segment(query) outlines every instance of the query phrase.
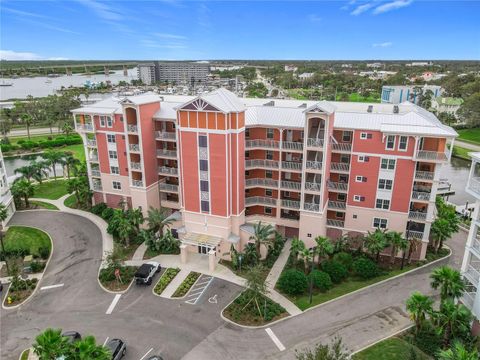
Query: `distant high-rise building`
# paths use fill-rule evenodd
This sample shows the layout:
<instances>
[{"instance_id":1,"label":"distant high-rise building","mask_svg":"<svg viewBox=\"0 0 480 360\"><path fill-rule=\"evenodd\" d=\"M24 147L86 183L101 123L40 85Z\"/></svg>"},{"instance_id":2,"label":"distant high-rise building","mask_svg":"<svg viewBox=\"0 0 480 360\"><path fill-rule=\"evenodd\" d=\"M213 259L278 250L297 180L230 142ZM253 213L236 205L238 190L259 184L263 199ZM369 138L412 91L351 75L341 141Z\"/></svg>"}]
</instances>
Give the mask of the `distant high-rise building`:
<instances>
[{"instance_id":1,"label":"distant high-rise building","mask_svg":"<svg viewBox=\"0 0 480 360\"><path fill-rule=\"evenodd\" d=\"M155 64L151 63L146 63L148 64L139 64L138 67L138 79L142 81L145 85L150 85L156 82L156 77Z\"/></svg>"},{"instance_id":2,"label":"distant high-rise building","mask_svg":"<svg viewBox=\"0 0 480 360\"><path fill-rule=\"evenodd\" d=\"M207 81L207 77L210 71L210 67L209 63L201 62L161 62L155 61L155 71L156 81L163 83L189 84L196 83L204 83Z\"/></svg>"}]
</instances>

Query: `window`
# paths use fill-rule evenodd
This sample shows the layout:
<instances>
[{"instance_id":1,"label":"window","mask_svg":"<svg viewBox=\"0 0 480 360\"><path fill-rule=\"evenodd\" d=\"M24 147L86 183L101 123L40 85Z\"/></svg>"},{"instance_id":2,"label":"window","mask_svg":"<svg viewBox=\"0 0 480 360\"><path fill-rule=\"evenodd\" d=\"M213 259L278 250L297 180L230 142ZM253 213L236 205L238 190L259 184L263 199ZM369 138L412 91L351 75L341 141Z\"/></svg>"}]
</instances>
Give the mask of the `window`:
<instances>
[{"instance_id":1,"label":"window","mask_svg":"<svg viewBox=\"0 0 480 360\"><path fill-rule=\"evenodd\" d=\"M202 180L201 179L200 184L201 191L206 192L210 191L209 190L209 185L208 181Z\"/></svg>"},{"instance_id":2,"label":"window","mask_svg":"<svg viewBox=\"0 0 480 360\"><path fill-rule=\"evenodd\" d=\"M272 214L272 208L269 207L265 207L264 209L264 213L267 214Z\"/></svg>"},{"instance_id":3,"label":"window","mask_svg":"<svg viewBox=\"0 0 480 360\"><path fill-rule=\"evenodd\" d=\"M199 160L200 168L201 171L208 171L208 161L206 160Z\"/></svg>"},{"instance_id":4,"label":"window","mask_svg":"<svg viewBox=\"0 0 480 360\"><path fill-rule=\"evenodd\" d=\"M388 210L390 205L390 200L384 199L377 199L376 202L376 207L377 209L381 209Z\"/></svg>"},{"instance_id":5,"label":"window","mask_svg":"<svg viewBox=\"0 0 480 360\"><path fill-rule=\"evenodd\" d=\"M267 139L273 139L274 137L274 129L272 128L267 128Z\"/></svg>"},{"instance_id":6,"label":"window","mask_svg":"<svg viewBox=\"0 0 480 360\"><path fill-rule=\"evenodd\" d=\"M373 227L376 228L386 229L387 227L387 219L375 218L374 217L373 223Z\"/></svg>"},{"instance_id":7,"label":"window","mask_svg":"<svg viewBox=\"0 0 480 360\"><path fill-rule=\"evenodd\" d=\"M302 141L304 138L304 131L300 131L300 136Z\"/></svg>"},{"instance_id":8,"label":"window","mask_svg":"<svg viewBox=\"0 0 480 360\"><path fill-rule=\"evenodd\" d=\"M395 169L395 165L396 161L395 159L382 159L381 162L381 169L388 170L393 170Z\"/></svg>"},{"instance_id":9,"label":"window","mask_svg":"<svg viewBox=\"0 0 480 360\"><path fill-rule=\"evenodd\" d=\"M250 137L250 129L246 129L245 132L245 137L248 138Z\"/></svg>"},{"instance_id":10,"label":"window","mask_svg":"<svg viewBox=\"0 0 480 360\"><path fill-rule=\"evenodd\" d=\"M199 135L199 147L206 148L207 146L207 136L203 135Z\"/></svg>"},{"instance_id":11,"label":"window","mask_svg":"<svg viewBox=\"0 0 480 360\"><path fill-rule=\"evenodd\" d=\"M393 182L392 180L383 179L379 179L378 188L378 189L387 190L392 190L392 186Z\"/></svg>"},{"instance_id":12,"label":"window","mask_svg":"<svg viewBox=\"0 0 480 360\"><path fill-rule=\"evenodd\" d=\"M340 162L343 163L350 163L350 156L345 154L341 154L340 158Z\"/></svg>"},{"instance_id":13,"label":"window","mask_svg":"<svg viewBox=\"0 0 480 360\"><path fill-rule=\"evenodd\" d=\"M352 215L353 219L357 219L357 215L355 214Z\"/></svg>"},{"instance_id":14,"label":"window","mask_svg":"<svg viewBox=\"0 0 480 360\"><path fill-rule=\"evenodd\" d=\"M112 126L113 128L113 119L111 117L107 117L107 127L111 128Z\"/></svg>"},{"instance_id":15,"label":"window","mask_svg":"<svg viewBox=\"0 0 480 360\"><path fill-rule=\"evenodd\" d=\"M365 201L365 197L360 195L354 195L353 201L354 200L356 202L361 202Z\"/></svg>"},{"instance_id":16,"label":"window","mask_svg":"<svg viewBox=\"0 0 480 360\"><path fill-rule=\"evenodd\" d=\"M393 135L389 135L387 136L386 145L386 150L394 150L395 146L395 136Z\"/></svg>"},{"instance_id":17,"label":"window","mask_svg":"<svg viewBox=\"0 0 480 360\"><path fill-rule=\"evenodd\" d=\"M113 181L112 184L113 189L117 190L121 190L121 183L117 181Z\"/></svg>"},{"instance_id":18,"label":"window","mask_svg":"<svg viewBox=\"0 0 480 360\"><path fill-rule=\"evenodd\" d=\"M336 218L339 219L343 219L344 215L344 213L340 212L336 212L335 215Z\"/></svg>"},{"instance_id":19,"label":"window","mask_svg":"<svg viewBox=\"0 0 480 360\"><path fill-rule=\"evenodd\" d=\"M284 196L286 197L290 197L290 192L288 191L284 191Z\"/></svg>"},{"instance_id":20,"label":"window","mask_svg":"<svg viewBox=\"0 0 480 360\"><path fill-rule=\"evenodd\" d=\"M265 196L270 197L272 197L273 193L274 192L270 189L265 189Z\"/></svg>"},{"instance_id":21,"label":"window","mask_svg":"<svg viewBox=\"0 0 480 360\"><path fill-rule=\"evenodd\" d=\"M353 134L349 131L343 131L342 136L342 141L345 142L351 142L351 134Z\"/></svg>"},{"instance_id":22,"label":"window","mask_svg":"<svg viewBox=\"0 0 480 360\"><path fill-rule=\"evenodd\" d=\"M111 166L110 168L111 174L115 174L118 175L119 173L119 167L115 166Z\"/></svg>"},{"instance_id":23,"label":"window","mask_svg":"<svg viewBox=\"0 0 480 360\"><path fill-rule=\"evenodd\" d=\"M266 170L265 172L265 176L266 178L270 178L270 180L273 176L273 175L272 171Z\"/></svg>"},{"instance_id":24,"label":"window","mask_svg":"<svg viewBox=\"0 0 480 360\"><path fill-rule=\"evenodd\" d=\"M250 152L249 151L245 151L245 157L248 158L250 157Z\"/></svg>"},{"instance_id":25,"label":"window","mask_svg":"<svg viewBox=\"0 0 480 360\"><path fill-rule=\"evenodd\" d=\"M269 160L273 160L273 152L268 150L267 152L266 150L266 159Z\"/></svg>"},{"instance_id":26,"label":"window","mask_svg":"<svg viewBox=\"0 0 480 360\"><path fill-rule=\"evenodd\" d=\"M358 158L358 162L369 162L369 156L361 155L359 155Z\"/></svg>"},{"instance_id":27,"label":"window","mask_svg":"<svg viewBox=\"0 0 480 360\"><path fill-rule=\"evenodd\" d=\"M247 169L247 171L245 171L245 175L247 178L250 174L250 173Z\"/></svg>"},{"instance_id":28,"label":"window","mask_svg":"<svg viewBox=\"0 0 480 360\"><path fill-rule=\"evenodd\" d=\"M311 235L313 234L309 233L308 232L307 237L311 238L313 236Z\"/></svg>"},{"instance_id":29,"label":"window","mask_svg":"<svg viewBox=\"0 0 480 360\"><path fill-rule=\"evenodd\" d=\"M110 150L108 151L109 155L109 158L112 159L116 159L118 158L117 153L116 151Z\"/></svg>"},{"instance_id":30,"label":"window","mask_svg":"<svg viewBox=\"0 0 480 360\"><path fill-rule=\"evenodd\" d=\"M107 134L107 139L108 143L115 143L116 141L115 135L113 134Z\"/></svg>"},{"instance_id":31,"label":"window","mask_svg":"<svg viewBox=\"0 0 480 360\"><path fill-rule=\"evenodd\" d=\"M367 182L367 178L363 176L356 176L356 182Z\"/></svg>"},{"instance_id":32,"label":"window","mask_svg":"<svg viewBox=\"0 0 480 360\"><path fill-rule=\"evenodd\" d=\"M345 201L346 199L346 194L340 193L338 193L337 196L337 200L340 201Z\"/></svg>"},{"instance_id":33,"label":"window","mask_svg":"<svg viewBox=\"0 0 480 360\"><path fill-rule=\"evenodd\" d=\"M408 137L406 136L400 136L399 140L399 144L398 149L401 151L407 151L408 143Z\"/></svg>"},{"instance_id":34,"label":"window","mask_svg":"<svg viewBox=\"0 0 480 360\"><path fill-rule=\"evenodd\" d=\"M369 133L362 132L360 135L360 139L372 139L372 135L373 134Z\"/></svg>"},{"instance_id":35,"label":"window","mask_svg":"<svg viewBox=\"0 0 480 360\"><path fill-rule=\"evenodd\" d=\"M105 127L105 116L100 116L100 125L101 127Z\"/></svg>"},{"instance_id":36,"label":"window","mask_svg":"<svg viewBox=\"0 0 480 360\"><path fill-rule=\"evenodd\" d=\"M346 183L348 182L348 175L342 174L340 175L339 176L339 182Z\"/></svg>"},{"instance_id":37,"label":"window","mask_svg":"<svg viewBox=\"0 0 480 360\"><path fill-rule=\"evenodd\" d=\"M201 211L204 212L209 212L209 202L204 200L202 200L201 203Z\"/></svg>"},{"instance_id":38,"label":"window","mask_svg":"<svg viewBox=\"0 0 480 360\"><path fill-rule=\"evenodd\" d=\"M122 114L119 118L119 119L122 123L123 121L124 120Z\"/></svg>"}]
</instances>

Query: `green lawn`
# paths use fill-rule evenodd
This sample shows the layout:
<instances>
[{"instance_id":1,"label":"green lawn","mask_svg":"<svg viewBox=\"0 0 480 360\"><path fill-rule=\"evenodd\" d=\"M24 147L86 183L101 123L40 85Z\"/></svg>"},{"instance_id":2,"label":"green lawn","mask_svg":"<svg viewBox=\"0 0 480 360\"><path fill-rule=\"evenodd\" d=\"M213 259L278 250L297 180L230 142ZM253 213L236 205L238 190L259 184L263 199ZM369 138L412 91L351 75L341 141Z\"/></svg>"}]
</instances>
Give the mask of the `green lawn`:
<instances>
[{"instance_id":1,"label":"green lawn","mask_svg":"<svg viewBox=\"0 0 480 360\"><path fill-rule=\"evenodd\" d=\"M85 152L83 144L79 144L75 145L71 145L63 147L57 148L60 151L68 152L72 152L74 157L78 159L83 162L84 160L85 162Z\"/></svg>"},{"instance_id":2,"label":"green lawn","mask_svg":"<svg viewBox=\"0 0 480 360\"><path fill-rule=\"evenodd\" d=\"M462 147L454 145L453 149L453 153L452 156L463 159L468 160L470 160L471 159L469 155L467 154L470 152L472 152L472 150L466 149Z\"/></svg>"},{"instance_id":3,"label":"green lawn","mask_svg":"<svg viewBox=\"0 0 480 360\"><path fill-rule=\"evenodd\" d=\"M363 102L380 103L380 94L376 93L373 93L367 97L362 96L358 93L352 93L348 95L348 101L353 102ZM337 101L341 101L341 95L337 95Z\"/></svg>"},{"instance_id":4,"label":"green lawn","mask_svg":"<svg viewBox=\"0 0 480 360\"><path fill-rule=\"evenodd\" d=\"M41 201L31 200L30 203L30 205L35 205L39 207L40 208L51 210L60 210L55 205L45 202Z\"/></svg>"},{"instance_id":5,"label":"green lawn","mask_svg":"<svg viewBox=\"0 0 480 360\"><path fill-rule=\"evenodd\" d=\"M44 232L40 230L28 227L20 226L10 226L5 236L4 244L6 253L21 250L26 253L39 256L40 254L39 249L44 248L51 250L51 242L49 236Z\"/></svg>"},{"instance_id":6,"label":"green lawn","mask_svg":"<svg viewBox=\"0 0 480 360\"><path fill-rule=\"evenodd\" d=\"M67 185L66 180L55 180L51 181L46 181L41 184L34 185L35 190L34 197L39 198L43 198L53 200L59 199L61 197L67 194Z\"/></svg>"},{"instance_id":7,"label":"green lawn","mask_svg":"<svg viewBox=\"0 0 480 360\"><path fill-rule=\"evenodd\" d=\"M458 139L480 145L480 128L473 128L471 129L466 129L458 130L459 135Z\"/></svg>"},{"instance_id":8,"label":"green lawn","mask_svg":"<svg viewBox=\"0 0 480 360\"><path fill-rule=\"evenodd\" d=\"M75 194L73 194L71 195L65 199L64 204L67 207L75 209L77 208L77 200L75 196Z\"/></svg>"},{"instance_id":9,"label":"green lawn","mask_svg":"<svg viewBox=\"0 0 480 360\"><path fill-rule=\"evenodd\" d=\"M402 339L394 337L395 338L390 338L376 344L352 356L352 360L405 360L413 358L410 356L413 348L417 356L416 359L421 360L431 359L426 354L414 346Z\"/></svg>"}]
</instances>

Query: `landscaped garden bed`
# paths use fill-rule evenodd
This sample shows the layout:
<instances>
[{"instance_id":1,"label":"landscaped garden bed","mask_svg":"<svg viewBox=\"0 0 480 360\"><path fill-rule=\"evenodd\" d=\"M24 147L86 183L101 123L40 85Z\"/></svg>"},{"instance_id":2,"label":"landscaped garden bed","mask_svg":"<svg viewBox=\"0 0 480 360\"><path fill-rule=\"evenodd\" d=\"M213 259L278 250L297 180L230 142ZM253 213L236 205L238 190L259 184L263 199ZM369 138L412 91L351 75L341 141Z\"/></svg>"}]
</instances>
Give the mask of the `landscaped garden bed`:
<instances>
[{"instance_id":1,"label":"landscaped garden bed","mask_svg":"<svg viewBox=\"0 0 480 360\"><path fill-rule=\"evenodd\" d=\"M180 269L178 268L167 268L158 281L154 288L154 293L158 295L160 295L169 284L180 271Z\"/></svg>"},{"instance_id":2,"label":"landscaped garden bed","mask_svg":"<svg viewBox=\"0 0 480 360\"><path fill-rule=\"evenodd\" d=\"M67 181L62 179L63 180L58 180L44 181L40 184L34 184L34 194L36 198L41 198L45 199L56 200L67 194Z\"/></svg>"},{"instance_id":3,"label":"landscaped garden bed","mask_svg":"<svg viewBox=\"0 0 480 360\"><path fill-rule=\"evenodd\" d=\"M18 274L13 277L6 296L4 300L4 307L10 307L18 305L22 303L32 295L38 283L37 278L22 280Z\"/></svg>"},{"instance_id":4,"label":"landscaped garden bed","mask_svg":"<svg viewBox=\"0 0 480 360\"><path fill-rule=\"evenodd\" d=\"M172 297L181 297L185 296L201 275L200 273L191 271L176 290L173 295Z\"/></svg>"},{"instance_id":5,"label":"landscaped garden bed","mask_svg":"<svg viewBox=\"0 0 480 360\"><path fill-rule=\"evenodd\" d=\"M352 360L403 360L408 359L427 360L431 358L416 347L403 339L398 337L392 337L376 344L352 356Z\"/></svg>"},{"instance_id":6,"label":"landscaped garden bed","mask_svg":"<svg viewBox=\"0 0 480 360\"><path fill-rule=\"evenodd\" d=\"M103 287L111 291L123 291L127 289L132 281L133 281L134 275L138 267L134 266L124 266L109 266L100 270L99 276L99 280ZM119 280L115 275L115 269L119 269Z\"/></svg>"},{"instance_id":7,"label":"landscaped garden bed","mask_svg":"<svg viewBox=\"0 0 480 360\"><path fill-rule=\"evenodd\" d=\"M26 209L21 209L24 210L36 210L40 209L55 210L59 210L58 207L52 204L46 202L34 200L32 200L28 203L30 203L30 207Z\"/></svg>"}]
</instances>

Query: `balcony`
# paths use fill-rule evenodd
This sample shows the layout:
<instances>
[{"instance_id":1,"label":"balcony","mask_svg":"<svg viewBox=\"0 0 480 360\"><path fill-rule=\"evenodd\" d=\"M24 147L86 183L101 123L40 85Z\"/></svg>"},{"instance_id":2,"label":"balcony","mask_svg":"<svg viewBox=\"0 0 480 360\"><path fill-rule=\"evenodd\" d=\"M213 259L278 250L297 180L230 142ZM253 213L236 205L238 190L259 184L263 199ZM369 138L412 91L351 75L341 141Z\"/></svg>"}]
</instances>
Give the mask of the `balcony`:
<instances>
[{"instance_id":1,"label":"balcony","mask_svg":"<svg viewBox=\"0 0 480 360\"><path fill-rule=\"evenodd\" d=\"M267 140L258 139L254 140L247 140L246 143L246 149L251 149L255 148L266 149L264 148L271 149L275 149L279 148L279 142L274 140Z\"/></svg>"},{"instance_id":2,"label":"balcony","mask_svg":"<svg viewBox=\"0 0 480 360\"><path fill-rule=\"evenodd\" d=\"M91 172L92 177L101 177L101 174L100 170L96 169L92 169Z\"/></svg>"},{"instance_id":3,"label":"balcony","mask_svg":"<svg viewBox=\"0 0 480 360\"><path fill-rule=\"evenodd\" d=\"M423 238L423 232L421 231L417 231L409 230L408 232L407 230L408 236L408 238L411 239L422 240Z\"/></svg>"},{"instance_id":4,"label":"balcony","mask_svg":"<svg viewBox=\"0 0 480 360\"><path fill-rule=\"evenodd\" d=\"M255 159L253 160L246 160L246 169L257 168L278 169L279 165L278 161L271 160Z\"/></svg>"},{"instance_id":5,"label":"balcony","mask_svg":"<svg viewBox=\"0 0 480 360\"><path fill-rule=\"evenodd\" d=\"M178 176L178 169L174 167L161 166L159 167L158 168L158 173L161 175L165 175L169 176L173 175L174 176Z\"/></svg>"},{"instance_id":6,"label":"balcony","mask_svg":"<svg viewBox=\"0 0 480 360\"><path fill-rule=\"evenodd\" d=\"M448 161L449 156L448 152L440 152L421 150L417 150L415 158L416 158L416 160L428 161L439 162L443 162Z\"/></svg>"},{"instance_id":7,"label":"balcony","mask_svg":"<svg viewBox=\"0 0 480 360\"><path fill-rule=\"evenodd\" d=\"M163 158L167 158L176 159L177 157L177 152L176 150L158 149L157 150L157 157Z\"/></svg>"},{"instance_id":8,"label":"balcony","mask_svg":"<svg viewBox=\"0 0 480 360\"><path fill-rule=\"evenodd\" d=\"M415 200L426 201L430 201L431 195L432 194L428 192L418 191L413 191L412 194L411 198Z\"/></svg>"},{"instance_id":9,"label":"balcony","mask_svg":"<svg viewBox=\"0 0 480 360\"><path fill-rule=\"evenodd\" d=\"M76 126L76 130L79 131L89 132L93 132L94 130L93 124L77 124Z\"/></svg>"},{"instance_id":10,"label":"balcony","mask_svg":"<svg viewBox=\"0 0 480 360\"><path fill-rule=\"evenodd\" d=\"M475 239L474 239L472 243L472 249L474 249L479 255L480 253L480 241Z\"/></svg>"},{"instance_id":11,"label":"balcony","mask_svg":"<svg viewBox=\"0 0 480 360\"><path fill-rule=\"evenodd\" d=\"M461 298L462 303L467 307L467 308L472 309L474 305L475 295L475 294L473 291L472 293L468 292L464 292Z\"/></svg>"},{"instance_id":12,"label":"balcony","mask_svg":"<svg viewBox=\"0 0 480 360\"><path fill-rule=\"evenodd\" d=\"M313 170L322 170L322 162L318 161L313 161L307 160L306 163L306 169Z\"/></svg>"},{"instance_id":13,"label":"balcony","mask_svg":"<svg viewBox=\"0 0 480 360\"><path fill-rule=\"evenodd\" d=\"M330 168L331 171L340 172L349 172L350 166L350 164L348 163L342 163L332 162Z\"/></svg>"},{"instance_id":14,"label":"balcony","mask_svg":"<svg viewBox=\"0 0 480 360\"><path fill-rule=\"evenodd\" d=\"M134 170L140 170L141 172L142 168L141 163L139 162L131 162L131 169Z\"/></svg>"},{"instance_id":15,"label":"balcony","mask_svg":"<svg viewBox=\"0 0 480 360\"><path fill-rule=\"evenodd\" d=\"M282 169L293 170L297 171L301 171L302 169L302 164L301 162L283 161L281 163Z\"/></svg>"},{"instance_id":16,"label":"balcony","mask_svg":"<svg viewBox=\"0 0 480 360\"><path fill-rule=\"evenodd\" d=\"M328 203L328 209L337 210L345 210L346 208L346 202L336 201L329 200Z\"/></svg>"},{"instance_id":17,"label":"balcony","mask_svg":"<svg viewBox=\"0 0 480 360\"><path fill-rule=\"evenodd\" d=\"M320 183L312 182L305 182L305 190L307 191L320 192L321 190L321 185Z\"/></svg>"},{"instance_id":18,"label":"balcony","mask_svg":"<svg viewBox=\"0 0 480 360\"><path fill-rule=\"evenodd\" d=\"M303 151L303 143L301 142L295 142L287 141L283 141L282 144L282 149L286 150L297 151Z\"/></svg>"},{"instance_id":19,"label":"balcony","mask_svg":"<svg viewBox=\"0 0 480 360\"><path fill-rule=\"evenodd\" d=\"M320 209L320 205L316 203L311 203L305 202L304 205L304 210L318 212Z\"/></svg>"},{"instance_id":20,"label":"balcony","mask_svg":"<svg viewBox=\"0 0 480 360\"><path fill-rule=\"evenodd\" d=\"M179 200L167 199L161 199L160 202L161 206L167 208L176 209L180 209L181 207Z\"/></svg>"},{"instance_id":21,"label":"balcony","mask_svg":"<svg viewBox=\"0 0 480 360\"><path fill-rule=\"evenodd\" d=\"M136 125L127 125L127 132L132 133L138 133L138 126Z\"/></svg>"},{"instance_id":22,"label":"balcony","mask_svg":"<svg viewBox=\"0 0 480 360\"><path fill-rule=\"evenodd\" d=\"M97 145L97 143L95 139L87 139L87 146L92 147L96 147Z\"/></svg>"},{"instance_id":23,"label":"balcony","mask_svg":"<svg viewBox=\"0 0 480 360\"><path fill-rule=\"evenodd\" d=\"M336 182L329 181L327 182L328 190L335 191L337 191L346 192L348 188L348 184L346 183L344 183Z\"/></svg>"},{"instance_id":24,"label":"balcony","mask_svg":"<svg viewBox=\"0 0 480 360\"><path fill-rule=\"evenodd\" d=\"M327 219L326 225L330 227L343 228L344 228L344 221L340 220L331 219Z\"/></svg>"},{"instance_id":25,"label":"balcony","mask_svg":"<svg viewBox=\"0 0 480 360\"><path fill-rule=\"evenodd\" d=\"M415 175L415 179L418 180L427 180L432 181L434 178L434 172L422 171L416 171Z\"/></svg>"},{"instance_id":26,"label":"balcony","mask_svg":"<svg viewBox=\"0 0 480 360\"><path fill-rule=\"evenodd\" d=\"M161 182L160 184L159 182L159 187L160 191L165 192L169 192L178 193L179 189L179 186L177 185Z\"/></svg>"},{"instance_id":27,"label":"balcony","mask_svg":"<svg viewBox=\"0 0 480 360\"><path fill-rule=\"evenodd\" d=\"M408 216L408 217L410 220L421 221L426 221L427 217L427 213L426 212L414 211L409 211Z\"/></svg>"},{"instance_id":28,"label":"balcony","mask_svg":"<svg viewBox=\"0 0 480 360\"><path fill-rule=\"evenodd\" d=\"M281 202L281 207L294 210L299 210L300 208L300 201L289 200L287 199L282 199Z\"/></svg>"},{"instance_id":29,"label":"balcony","mask_svg":"<svg viewBox=\"0 0 480 360\"><path fill-rule=\"evenodd\" d=\"M139 144L130 144L129 147L130 152L140 152L140 148Z\"/></svg>"},{"instance_id":30,"label":"balcony","mask_svg":"<svg viewBox=\"0 0 480 360\"><path fill-rule=\"evenodd\" d=\"M176 140L176 133L174 132L156 131L155 134L157 140L161 140L174 141Z\"/></svg>"},{"instance_id":31,"label":"balcony","mask_svg":"<svg viewBox=\"0 0 480 360\"><path fill-rule=\"evenodd\" d=\"M467 185L467 189L475 194L479 197L480 197L480 177L471 177L468 182Z\"/></svg>"},{"instance_id":32,"label":"balcony","mask_svg":"<svg viewBox=\"0 0 480 360\"><path fill-rule=\"evenodd\" d=\"M277 180L262 178L255 178L251 179L246 179L246 180L245 184L247 188L258 187L262 187L277 188L278 186L278 182Z\"/></svg>"},{"instance_id":33,"label":"balcony","mask_svg":"<svg viewBox=\"0 0 480 360\"><path fill-rule=\"evenodd\" d=\"M288 181L281 181L280 186L282 189L286 189L290 191L292 190L295 191L301 191L301 184L300 182Z\"/></svg>"},{"instance_id":34,"label":"balcony","mask_svg":"<svg viewBox=\"0 0 480 360\"><path fill-rule=\"evenodd\" d=\"M352 144L350 143L331 143L331 148L333 152L351 152L352 148Z\"/></svg>"},{"instance_id":35,"label":"balcony","mask_svg":"<svg viewBox=\"0 0 480 360\"><path fill-rule=\"evenodd\" d=\"M247 197L245 200L245 205L247 206L262 205L266 205L270 207L276 207L277 203L276 199L258 196L255 196L251 197Z\"/></svg>"},{"instance_id":36,"label":"balcony","mask_svg":"<svg viewBox=\"0 0 480 360\"><path fill-rule=\"evenodd\" d=\"M475 268L470 264L469 264L466 270L465 274L472 282L475 286L478 286L480 279L480 271Z\"/></svg>"},{"instance_id":37,"label":"balcony","mask_svg":"<svg viewBox=\"0 0 480 360\"><path fill-rule=\"evenodd\" d=\"M101 182L93 182L93 190L96 191L102 191L102 186Z\"/></svg>"},{"instance_id":38,"label":"balcony","mask_svg":"<svg viewBox=\"0 0 480 360\"><path fill-rule=\"evenodd\" d=\"M88 161L94 162L98 162L98 156L97 154L93 154L91 155L90 155L88 159L90 160Z\"/></svg>"},{"instance_id":39,"label":"balcony","mask_svg":"<svg viewBox=\"0 0 480 360\"><path fill-rule=\"evenodd\" d=\"M132 186L135 187L143 187L143 181L141 180L132 180Z\"/></svg>"},{"instance_id":40,"label":"balcony","mask_svg":"<svg viewBox=\"0 0 480 360\"><path fill-rule=\"evenodd\" d=\"M323 138L308 138L307 141L307 147L322 148L323 148L324 144L324 142Z\"/></svg>"}]
</instances>

